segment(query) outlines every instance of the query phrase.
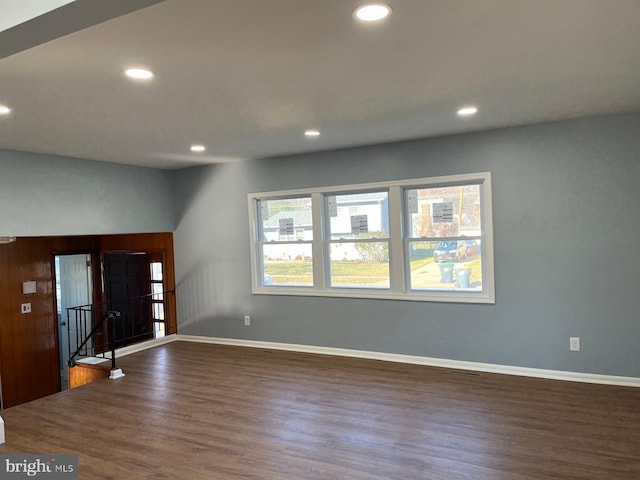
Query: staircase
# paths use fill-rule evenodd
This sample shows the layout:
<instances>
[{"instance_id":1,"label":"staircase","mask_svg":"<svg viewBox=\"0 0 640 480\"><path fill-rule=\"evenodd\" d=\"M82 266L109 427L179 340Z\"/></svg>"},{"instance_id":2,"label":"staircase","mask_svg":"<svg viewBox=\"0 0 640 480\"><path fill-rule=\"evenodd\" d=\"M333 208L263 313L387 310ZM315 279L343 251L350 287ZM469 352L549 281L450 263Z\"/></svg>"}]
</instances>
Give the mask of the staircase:
<instances>
[{"instance_id":1,"label":"staircase","mask_svg":"<svg viewBox=\"0 0 640 480\"><path fill-rule=\"evenodd\" d=\"M91 330L80 343L74 352L71 352L67 362L69 369L69 389L74 388L104 378L116 379L125 376L121 369L116 368L116 322L121 316L120 312L114 311L105 311L99 318ZM68 326L71 330L71 313L75 311L76 340L78 337L78 332L82 331L82 327L87 325L86 313L90 312L92 318L95 312L92 305L68 308ZM108 354L111 361L111 366L96 364L106 361ZM107 338L109 345L96 341L100 338ZM69 347L71 350L71 335L69 335ZM110 356L106 351L109 346Z\"/></svg>"},{"instance_id":2,"label":"staircase","mask_svg":"<svg viewBox=\"0 0 640 480\"><path fill-rule=\"evenodd\" d=\"M93 304L67 308L67 327L68 349L69 389L106 377L114 379L124 376L121 370L116 367L116 349L158 337L163 337L166 330L166 322L164 316L166 309L165 298L174 291L166 291L137 297L121 299L104 303ZM110 361L110 365L105 362Z\"/></svg>"}]
</instances>

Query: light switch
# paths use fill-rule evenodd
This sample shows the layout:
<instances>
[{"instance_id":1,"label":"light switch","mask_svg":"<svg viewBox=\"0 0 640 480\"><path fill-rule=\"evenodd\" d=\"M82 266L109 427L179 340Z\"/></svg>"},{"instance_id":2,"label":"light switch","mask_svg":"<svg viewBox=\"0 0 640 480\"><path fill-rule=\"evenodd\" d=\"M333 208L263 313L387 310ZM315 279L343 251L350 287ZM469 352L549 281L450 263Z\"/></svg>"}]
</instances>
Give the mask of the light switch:
<instances>
[{"instance_id":1,"label":"light switch","mask_svg":"<svg viewBox=\"0 0 640 480\"><path fill-rule=\"evenodd\" d=\"M27 282L23 282L23 294L32 294L36 293L36 281L25 281Z\"/></svg>"}]
</instances>

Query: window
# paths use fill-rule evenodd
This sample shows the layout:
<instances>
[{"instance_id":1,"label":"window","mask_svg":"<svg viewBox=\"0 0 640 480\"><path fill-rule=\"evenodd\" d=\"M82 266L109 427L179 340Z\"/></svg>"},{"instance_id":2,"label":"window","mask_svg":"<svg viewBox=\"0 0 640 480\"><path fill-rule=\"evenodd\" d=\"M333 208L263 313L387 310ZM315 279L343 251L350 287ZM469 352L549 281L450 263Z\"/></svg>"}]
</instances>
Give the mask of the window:
<instances>
[{"instance_id":1,"label":"window","mask_svg":"<svg viewBox=\"0 0 640 480\"><path fill-rule=\"evenodd\" d=\"M459 290L482 291L482 231L481 186L478 182L466 185L404 189L406 220L405 248L407 253L409 288L413 290Z\"/></svg>"},{"instance_id":2,"label":"window","mask_svg":"<svg viewBox=\"0 0 640 480\"><path fill-rule=\"evenodd\" d=\"M154 338L160 338L165 336L165 307L163 271L163 267L162 258L158 255L152 255L150 266L151 282L151 300L152 314L154 325Z\"/></svg>"},{"instance_id":3,"label":"window","mask_svg":"<svg viewBox=\"0 0 640 480\"><path fill-rule=\"evenodd\" d=\"M349 288L389 288L389 236L388 191L364 192L325 196L327 218L324 223L329 227L326 235L329 245L330 286Z\"/></svg>"},{"instance_id":4,"label":"window","mask_svg":"<svg viewBox=\"0 0 640 480\"><path fill-rule=\"evenodd\" d=\"M308 287L313 286L312 244L314 236L312 215L311 196L300 196L300 197L261 199L257 200L257 207L260 211L259 232L259 250L261 278L262 286L287 286Z\"/></svg>"},{"instance_id":5,"label":"window","mask_svg":"<svg viewBox=\"0 0 640 480\"><path fill-rule=\"evenodd\" d=\"M272 192L249 194L253 294L333 296L427 301L493 303L494 297L490 173L473 174L337 187L316 188L303 191Z\"/></svg>"}]
</instances>

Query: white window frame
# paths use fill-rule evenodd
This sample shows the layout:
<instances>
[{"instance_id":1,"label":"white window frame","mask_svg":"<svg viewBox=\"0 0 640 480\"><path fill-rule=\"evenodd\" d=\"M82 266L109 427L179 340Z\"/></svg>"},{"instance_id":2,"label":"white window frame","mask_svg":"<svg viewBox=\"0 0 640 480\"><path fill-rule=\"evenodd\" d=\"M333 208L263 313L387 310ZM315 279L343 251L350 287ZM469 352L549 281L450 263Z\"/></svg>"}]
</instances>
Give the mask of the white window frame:
<instances>
[{"instance_id":1,"label":"white window frame","mask_svg":"<svg viewBox=\"0 0 640 480\"><path fill-rule=\"evenodd\" d=\"M269 192L248 193L248 204L251 250L251 271L252 293L258 295L282 295L360 298L458 303L474 303L495 304L493 233L491 180L491 172L477 173L373 183L347 185ZM405 191L414 188L428 188L463 185L480 184L482 229L481 239L482 251L482 291L452 290L410 290L407 246L409 241L404 227L408 217L406 211ZM388 201L389 217L389 256L390 288L373 288L331 287L329 275L330 269L328 225L329 218L326 209L326 196L369 192L386 189L389 193ZM306 287L263 285L263 270L260 239L258 238L261 215L258 209L258 201L298 196L311 196L313 229L312 253L313 263L313 286Z\"/></svg>"}]
</instances>

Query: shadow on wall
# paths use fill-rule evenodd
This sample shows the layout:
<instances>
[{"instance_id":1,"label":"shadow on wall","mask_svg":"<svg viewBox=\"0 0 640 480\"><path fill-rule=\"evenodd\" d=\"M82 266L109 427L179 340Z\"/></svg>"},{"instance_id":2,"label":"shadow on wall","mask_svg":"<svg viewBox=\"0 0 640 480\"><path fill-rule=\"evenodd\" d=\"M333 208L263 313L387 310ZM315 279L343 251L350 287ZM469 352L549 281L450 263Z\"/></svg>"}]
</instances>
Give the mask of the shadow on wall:
<instances>
[{"instance_id":1,"label":"shadow on wall","mask_svg":"<svg viewBox=\"0 0 640 480\"><path fill-rule=\"evenodd\" d=\"M187 274L184 279L176 285L177 309L179 329L188 329L197 323L202 323L204 319L219 318L241 318L236 306L244 304L242 300L237 298L237 292L244 290L236 285L232 274L234 267L231 260L219 260L205 263Z\"/></svg>"},{"instance_id":2,"label":"shadow on wall","mask_svg":"<svg viewBox=\"0 0 640 480\"><path fill-rule=\"evenodd\" d=\"M175 226L180 225L181 221L196 199L200 195L202 191L208 188L220 165L205 165L177 170L173 175Z\"/></svg>"}]
</instances>

